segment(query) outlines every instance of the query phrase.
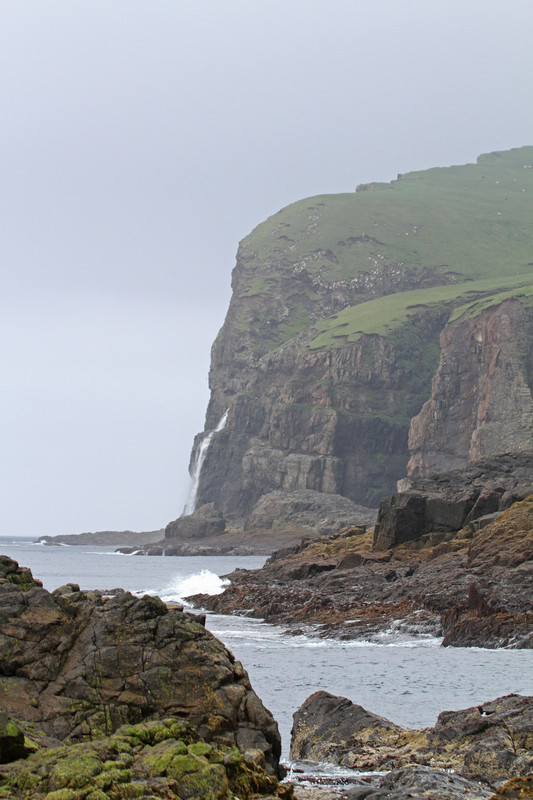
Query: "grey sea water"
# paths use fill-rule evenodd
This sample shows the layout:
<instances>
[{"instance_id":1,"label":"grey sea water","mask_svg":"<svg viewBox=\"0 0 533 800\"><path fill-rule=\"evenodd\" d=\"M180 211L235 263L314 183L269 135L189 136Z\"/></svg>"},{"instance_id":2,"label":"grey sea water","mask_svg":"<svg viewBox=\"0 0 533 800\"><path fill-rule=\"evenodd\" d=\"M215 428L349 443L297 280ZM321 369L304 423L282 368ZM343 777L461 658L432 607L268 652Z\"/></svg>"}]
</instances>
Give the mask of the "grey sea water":
<instances>
[{"instance_id":1,"label":"grey sea water","mask_svg":"<svg viewBox=\"0 0 533 800\"><path fill-rule=\"evenodd\" d=\"M310 694L320 689L344 696L402 725L416 727L433 725L440 711L468 707L508 693L533 694L533 651L489 650L474 648L441 648L439 640L432 638L408 638L394 630L374 641L343 642L320 639L311 635L293 637L285 634L283 629L249 618L208 614L207 626L242 662L249 674L253 687L279 723L285 758L288 754L293 713ZM222 590L225 581L220 577L239 567L252 569L263 565L263 557L144 557L115 554L113 548L95 547L51 547L33 543L29 540L0 537L0 552L31 568L49 591L67 582L79 583L82 589L108 589L120 587L139 594L156 594L166 601L181 601L183 597L200 591L214 593Z\"/></svg>"}]
</instances>

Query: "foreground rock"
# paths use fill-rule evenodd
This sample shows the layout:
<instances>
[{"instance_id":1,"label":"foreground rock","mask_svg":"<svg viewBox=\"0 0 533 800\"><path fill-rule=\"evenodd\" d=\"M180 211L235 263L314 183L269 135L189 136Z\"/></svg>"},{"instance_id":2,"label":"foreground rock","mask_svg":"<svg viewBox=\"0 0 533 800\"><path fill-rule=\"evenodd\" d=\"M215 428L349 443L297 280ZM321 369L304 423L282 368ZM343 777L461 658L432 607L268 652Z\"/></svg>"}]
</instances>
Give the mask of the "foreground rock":
<instances>
[{"instance_id":1,"label":"foreground rock","mask_svg":"<svg viewBox=\"0 0 533 800\"><path fill-rule=\"evenodd\" d=\"M119 800L138 797L166 800L232 800L236 795L243 800L253 797L275 797L286 800L292 797L292 787L281 785L267 774L251 753L243 756L236 747L208 744L183 720L168 718L163 720L122 727L114 734L101 740L39 751L23 761L17 761L0 769L0 796L5 800L25 800L29 797L36 800Z\"/></svg>"},{"instance_id":2,"label":"foreground rock","mask_svg":"<svg viewBox=\"0 0 533 800\"><path fill-rule=\"evenodd\" d=\"M243 613L287 626L294 631L312 626L319 635L351 639L360 638L371 639L391 630L413 636L444 636L444 645L527 648L533 647L533 611L531 603L531 587L533 580L533 496L513 505L495 518L479 519L458 531L432 532L383 551L374 549L373 534L362 527L348 528L331 537L304 541L300 545L275 553L261 570L249 571L239 570L231 575L231 584L221 595L193 597L194 602L219 613Z\"/></svg>"},{"instance_id":3,"label":"foreground rock","mask_svg":"<svg viewBox=\"0 0 533 800\"><path fill-rule=\"evenodd\" d=\"M325 761L364 771L402 770L403 791L408 791L407 784L412 780L410 768L418 766L441 770L454 770L464 779L494 786L505 781L530 774L533 770L533 698L511 695L465 710L440 713L435 727L418 730L406 729L373 714L343 698L336 697L325 692L318 692L309 697L295 714L290 753L292 759ZM388 776L388 788L393 790L400 776Z\"/></svg>"},{"instance_id":4,"label":"foreground rock","mask_svg":"<svg viewBox=\"0 0 533 800\"><path fill-rule=\"evenodd\" d=\"M280 751L280 739L276 723L252 689L247 674L230 652L203 627L201 619L178 608L168 608L157 598L146 596L139 599L120 589L108 594L83 592L73 583L49 593L32 576L31 572L5 556L0 556L0 709L22 723L29 723L55 741L81 742L113 734L121 725L174 716L189 722L203 739L262 753L268 770L276 773Z\"/></svg>"}]
</instances>

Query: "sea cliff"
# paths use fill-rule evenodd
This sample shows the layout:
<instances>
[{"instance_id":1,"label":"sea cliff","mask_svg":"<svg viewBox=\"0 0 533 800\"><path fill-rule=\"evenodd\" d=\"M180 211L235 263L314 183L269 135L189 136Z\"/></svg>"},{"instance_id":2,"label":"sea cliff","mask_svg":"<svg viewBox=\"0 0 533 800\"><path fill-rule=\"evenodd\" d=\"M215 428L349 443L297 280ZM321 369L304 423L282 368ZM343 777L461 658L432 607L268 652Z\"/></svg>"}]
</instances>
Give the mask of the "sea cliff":
<instances>
[{"instance_id":1,"label":"sea cliff","mask_svg":"<svg viewBox=\"0 0 533 800\"><path fill-rule=\"evenodd\" d=\"M404 175L389 184L370 184L351 194L319 196L300 201L271 216L240 243L232 279L232 297L225 322L213 346L209 379L211 391L204 432L195 438L191 465L208 433L212 434L197 482L196 507L212 504L230 526L253 532L300 521L294 512L302 493L346 499L361 507L376 508L404 476L423 477L434 471L458 468L484 456L530 448L533 443L532 363L533 286L532 281L533 147L480 156L477 163ZM264 511L285 496L285 507L269 514Z\"/></svg>"}]
</instances>

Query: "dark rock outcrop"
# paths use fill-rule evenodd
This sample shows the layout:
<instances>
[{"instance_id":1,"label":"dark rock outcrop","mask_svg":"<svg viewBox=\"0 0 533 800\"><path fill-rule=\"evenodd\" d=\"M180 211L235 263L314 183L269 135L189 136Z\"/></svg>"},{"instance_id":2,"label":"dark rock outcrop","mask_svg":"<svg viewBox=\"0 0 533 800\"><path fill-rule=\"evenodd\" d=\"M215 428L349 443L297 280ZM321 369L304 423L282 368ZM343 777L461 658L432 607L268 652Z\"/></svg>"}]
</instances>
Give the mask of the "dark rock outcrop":
<instances>
[{"instance_id":1,"label":"dark rock outcrop","mask_svg":"<svg viewBox=\"0 0 533 800\"><path fill-rule=\"evenodd\" d=\"M23 722L32 723L50 737L78 742L111 734L123 724L174 716L190 722L203 739L237 746L242 750L262 750L269 770L276 771L280 752L280 741L277 725L252 689L243 667L203 626L200 619L177 608L168 608L157 598L146 596L139 599L120 589L108 594L83 592L73 583L49 593L32 577L31 572L5 556L0 556L0 707L9 715Z\"/></svg>"},{"instance_id":2,"label":"dark rock outcrop","mask_svg":"<svg viewBox=\"0 0 533 800\"><path fill-rule=\"evenodd\" d=\"M53 536L42 536L37 540L41 543L48 545L56 545L83 546L89 545L110 546L127 546L136 547L157 541L163 536L164 528L156 531L135 532L131 531L110 531L88 532L77 534L65 534Z\"/></svg>"},{"instance_id":3,"label":"dark rock outcrop","mask_svg":"<svg viewBox=\"0 0 533 800\"><path fill-rule=\"evenodd\" d=\"M529 775L533 769L533 698L510 695L465 710L440 713L435 727L417 730L402 728L355 705L344 698L335 697L324 692L317 692L306 700L295 714L291 747L291 758L328 761L364 771L385 770L403 770L402 774L392 773L381 787L396 791L405 790L413 778L408 768L416 765L441 770L454 770L464 778L491 786L515 777ZM425 772L425 778L435 778Z\"/></svg>"},{"instance_id":4,"label":"dark rock outcrop","mask_svg":"<svg viewBox=\"0 0 533 800\"><path fill-rule=\"evenodd\" d=\"M380 506L374 537L374 550L386 550L398 544L417 539L430 532L445 532L458 531L465 525L487 515L504 510L517 500L521 500L533 493L533 450L525 450L521 452L513 452L479 460L462 469L433 475L428 478L409 482L409 488L383 500Z\"/></svg>"},{"instance_id":5,"label":"dark rock outcrop","mask_svg":"<svg viewBox=\"0 0 533 800\"><path fill-rule=\"evenodd\" d=\"M0 765L26 756L28 751L25 745L25 738L23 730L11 719L2 711L0 711Z\"/></svg>"},{"instance_id":6,"label":"dark rock outcrop","mask_svg":"<svg viewBox=\"0 0 533 800\"><path fill-rule=\"evenodd\" d=\"M414 766L409 768L392 770L383 778L366 787L349 790L343 797L347 800L399 800L452 800L491 800L493 793L492 789L476 781L472 781L449 771L420 766Z\"/></svg>"},{"instance_id":7,"label":"dark rock outcrop","mask_svg":"<svg viewBox=\"0 0 533 800\"><path fill-rule=\"evenodd\" d=\"M165 531L164 540L192 540L221 535L225 532L226 523L220 511L215 508L213 503L209 503L201 506L191 515L182 516L167 525Z\"/></svg>"}]
</instances>

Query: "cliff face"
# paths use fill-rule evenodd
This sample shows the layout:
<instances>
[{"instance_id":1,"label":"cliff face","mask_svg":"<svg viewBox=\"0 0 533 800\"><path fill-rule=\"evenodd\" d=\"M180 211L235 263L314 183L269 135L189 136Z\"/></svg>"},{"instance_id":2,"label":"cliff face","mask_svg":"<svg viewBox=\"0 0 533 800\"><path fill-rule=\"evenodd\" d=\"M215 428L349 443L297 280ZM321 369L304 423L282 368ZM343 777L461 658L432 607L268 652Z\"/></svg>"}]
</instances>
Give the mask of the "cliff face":
<instances>
[{"instance_id":1,"label":"cliff face","mask_svg":"<svg viewBox=\"0 0 533 800\"><path fill-rule=\"evenodd\" d=\"M446 326L441 336L441 352L439 365L433 380L431 397L411 423L409 434L410 458L407 471L410 477L422 477L434 472L440 472L463 467L470 461L502 452L527 450L533 446L533 407L531 393L533 378L533 309L514 298L482 311L472 319L458 320Z\"/></svg>"},{"instance_id":2,"label":"cliff face","mask_svg":"<svg viewBox=\"0 0 533 800\"><path fill-rule=\"evenodd\" d=\"M226 320L213 346L210 379L211 397L206 417L206 432L215 431L227 411L226 425L212 435L199 480L196 504L212 503L231 522L249 521L258 500L272 492L340 495L362 505L376 507L406 473L419 476L437 468L458 466L483 455L531 446L533 418L529 388L531 327L530 310L533 184L533 147L480 157L477 164L405 175L390 184L365 186L353 194L316 197L291 205L257 227L240 245L232 278L232 297ZM193 462L205 433L195 438Z\"/></svg>"}]
</instances>

